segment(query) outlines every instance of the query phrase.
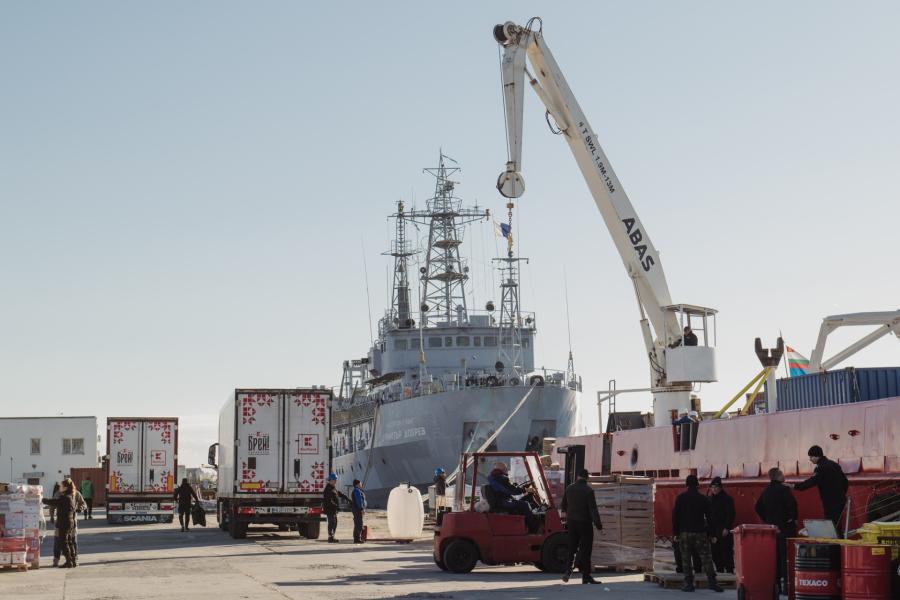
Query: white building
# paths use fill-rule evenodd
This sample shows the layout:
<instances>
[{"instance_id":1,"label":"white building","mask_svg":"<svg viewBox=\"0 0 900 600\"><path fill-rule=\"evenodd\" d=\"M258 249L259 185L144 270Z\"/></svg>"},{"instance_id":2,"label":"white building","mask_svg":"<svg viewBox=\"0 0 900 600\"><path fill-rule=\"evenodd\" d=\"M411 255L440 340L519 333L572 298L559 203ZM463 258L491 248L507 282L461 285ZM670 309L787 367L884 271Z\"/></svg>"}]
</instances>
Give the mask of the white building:
<instances>
[{"instance_id":1,"label":"white building","mask_svg":"<svg viewBox=\"0 0 900 600\"><path fill-rule=\"evenodd\" d=\"M53 484L69 474L72 467L100 467L98 417L60 417L26 417L0 418L0 481L37 484L52 488Z\"/></svg>"}]
</instances>

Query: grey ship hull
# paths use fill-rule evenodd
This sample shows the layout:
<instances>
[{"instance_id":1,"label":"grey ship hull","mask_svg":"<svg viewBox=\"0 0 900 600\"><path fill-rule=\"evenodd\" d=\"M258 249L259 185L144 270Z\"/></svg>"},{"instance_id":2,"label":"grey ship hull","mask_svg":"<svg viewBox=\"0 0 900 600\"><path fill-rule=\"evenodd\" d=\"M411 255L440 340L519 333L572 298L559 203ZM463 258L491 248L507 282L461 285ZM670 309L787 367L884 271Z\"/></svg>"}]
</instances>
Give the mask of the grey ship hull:
<instances>
[{"instance_id":1,"label":"grey ship hull","mask_svg":"<svg viewBox=\"0 0 900 600\"><path fill-rule=\"evenodd\" d=\"M402 482L412 483L424 492L432 481L435 467L443 467L449 473L457 468L463 450L476 450L477 440L464 441L466 423L489 422L499 428L528 391L528 386L505 386L501 387L473 387L382 404L377 410L372 448L334 457L334 467L341 489L347 489L355 478L363 481L369 505L376 508L384 507L390 490ZM556 431L548 431L549 437L574 436L580 422L578 408L579 392L560 386L548 385L536 388L496 439L497 449L503 451L524 451L535 421L554 421Z\"/></svg>"}]
</instances>

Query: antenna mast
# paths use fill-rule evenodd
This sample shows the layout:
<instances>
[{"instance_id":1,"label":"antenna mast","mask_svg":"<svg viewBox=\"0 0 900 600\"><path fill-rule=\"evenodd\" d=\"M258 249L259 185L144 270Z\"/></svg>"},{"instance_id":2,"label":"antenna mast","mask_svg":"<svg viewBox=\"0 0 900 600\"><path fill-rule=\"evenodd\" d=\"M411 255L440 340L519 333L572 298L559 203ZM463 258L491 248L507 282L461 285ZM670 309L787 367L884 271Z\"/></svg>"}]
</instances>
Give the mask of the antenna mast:
<instances>
[{"instance_id":1,"label":"antenna mast","mask_svg":"<svg viewBox=\"0 0 900 600\"><path fill-rule=\"evenodd\" d=\"M468 267L460 260L459 247L462 243L461 226L487 218L488 213L476 207L462 208L460 199L453 194L456 183L449 178L461 168L447 165L445 160L455 162L440 151L438 167L423 169L436 178L434 196L426 201L426 210L413 210L406 214L408 220L430 227L425 267L420 269L423 286L420 306L422 314L420 324L424 328L441 322L463 324L468 322L464 281L468 280Z\"/></svg>"},{"instance_id":2,"label":"antenna mast","mask_svg":"<svg viewBox=\"0 0 900 600\"><path fill-rule=\"evenodd\" d=\"M519 299L519 263L523 261L527 264L529 259L514 257L512 225L514 204L511 200L506 206L508 210L508 220L507 225L502 231L507 240L507 257L492 259L500 263L501 279L501 304L499 328L498 363L496 367L497 371L506 373L510 379L517 378L521 381L523 373L522 356L522 338L521 334L522 320Z\"/></svg>"},{"instance_id":3,"label":"antenna mast","mask_svg":"<svg viewBox=\"0 0 900 600\"><path fill-rule=\"evenodd\" d=\"M395 220L395 237L392 241L390 250L384 254L394 257L393 294L392 298L388 325L401 329L411 329L415 324L411 317L410 304L410 294L408 276L408 258L415 254L410 248L406 234L406 219L404 203L401 199L397 204L397 212L392 216Z\"/></svg>"}]
</instances>

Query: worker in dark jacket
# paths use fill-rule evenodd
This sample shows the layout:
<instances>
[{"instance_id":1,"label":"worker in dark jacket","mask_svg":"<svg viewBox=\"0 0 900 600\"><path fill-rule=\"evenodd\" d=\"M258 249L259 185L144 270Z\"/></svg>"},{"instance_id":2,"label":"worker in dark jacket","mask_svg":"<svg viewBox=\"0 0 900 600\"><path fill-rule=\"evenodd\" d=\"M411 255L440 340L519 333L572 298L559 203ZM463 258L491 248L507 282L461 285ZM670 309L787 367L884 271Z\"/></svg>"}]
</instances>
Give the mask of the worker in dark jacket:
<instances>
[{"instance_id":1,"label":"worker in dark jacket","mask_svg":"<svg viewBox=\"0 0 900 600\"><path fill-rule=\"evenodd\" d=\"M335 537L337 526L337 514L340 509L340 498L350 502L350 498L345 495L337 489L337 475L333 472L328 475L323 495L323 510L326 514L328 535L328 543L335 543L340 542Z\"/></svg>"},{"instance_id":2,"label":"worker in dark jacket","mask_svg":"<svg viewBox=\"0 0 900 600\"><path fill-rule=\"evenodd\" d=\"M576 482L568 486L564 494L561 504L561 510L566 514L566 527L568 532L569 542L567 568L562 580L567 583L573 571L573 559L581 572L583 584L597 584L602 582L591 577L591 557L593 546L593 529L602 530L602 524L598 510L594 491L588 484L587 479L590 473L585 469L580 468Z\"/></svg>"},{"instance_id":3,"label":"worker in dark jacket","mask_svg":"<svg viewBox=\"0 0 900 600\"><path fill-rule=\"evenodd\" d=\"M770 483L764 490L754 506L757 514L764 523L778 527L778 532L776 540L776 569L778 581L782 591L786 591L787 563L787 539L796 535L797 529L796 523L798 515L797 504L789 487L784 484L784 474L779 468L773 468L768 471Z\"/></svg>"},{"instance_id":4,"label":"worker in dark jacket","mask_svg":"<svg viewBox=\"0 0 900 600\"><path fill-rule=\"evenodd\" d=\"M696 550L699 554L707 576L709 589L718 592L724 591L717 583L716 572L710 556L709 537L710 531L709 500L698 491L699 481L695 475L689 475L686 479L687 490L679 495L676 499L672 517L673 531L679 542L685 581L682 591L694 592L694 574L691 563L692 553Z\"/></svg>"},{"instance_id":5,"label":"worker in dark jacket","mask_svg":"<svg viewBox=\"0 0 900 600\"><path fill-rule=\"evenodd\" d=\"M433 483L435 487L435 505L434 509L436 515L444 510L447 504L446 499L447 475L444 469L440 467L436 467L434 473Z\"/></svg>"},{"instance_id":6,"label":"worker in dark jacket","mask_svg":"<svg viewBox=\"0 0 900 600\"><path fill-rule=\"evenodd\" d=\"M182 532L189 531L191 506L193 501L199 502L198 496L188 482L187 478L183 478L181 485L176 489L173 496L178 505L178 514Z\"/></svg>"},{"instance_id":7,"label":"worker in dark jacket","mask_svg":"<svg viewBox=\"0 0 900 600\"><path fill-rule=\"evenodd\" d=\"M734 500L723 488L721 477L714 477L710 484L709 493L710 507L711 551L714 565L718 573L734 573L734 541L731 531L735 524L736 513Z\"/></svg>"},{"instance_id":8,"label":"worker in dark jacket","mask_svg":"<svg viewBox=\"0 0 900 600\"><path fill-rule=\"evenodd\" d=\"M488 483L495 496L498 506L514 514L524 515L527 528L530 533L535 533L539 525L539 519L533 514L528 502L512 496L528 494L529 490L512 483L508 476L508 467L505 463L497 461L493 466L488 478Z\"/></svg>"},{"instance_id":9,"label":"worker in dark jacket","mask_svg":"<svg viewBox=\"0 0 900 600\"><path fill-rule=\"evenodd\" d=\"M823 448L815 444L807 450L810 461L815 464L814 476L795 485L794 489L801 491L814 487L818 487L825 517L833 522L839 535L842 530L840 522L846 501L846 496L848 489L848 481L840 465L824 456Z\"/></svg>"},{"instance_id":10,"label":"worker in dark jacket","mask_svg":"<svg viewBox=\"0 0 900 600\"><path fill-rule=\"evenodd\" d=\"M66 558L65 563L60 566L64 568L77 567L77 556L74 544L76 521L75 487L73 481L69 478L65 478L60 485L58 498L53 499L43 498L43 504L55 506L56 510L56 527L54 545L54 550L58 550ZM58 554L54 559L54 566L58 566Z\"/></svg>"}]
</instances>

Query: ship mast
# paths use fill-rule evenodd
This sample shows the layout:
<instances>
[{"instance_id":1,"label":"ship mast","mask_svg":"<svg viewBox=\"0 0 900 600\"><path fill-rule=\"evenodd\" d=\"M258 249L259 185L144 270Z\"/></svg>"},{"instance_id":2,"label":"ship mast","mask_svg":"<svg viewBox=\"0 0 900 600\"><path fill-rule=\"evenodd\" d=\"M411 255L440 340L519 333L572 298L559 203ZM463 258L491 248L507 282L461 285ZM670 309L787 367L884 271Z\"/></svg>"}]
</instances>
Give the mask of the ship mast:
<instances>
[{"instance_id":1,"label":"ship mast","mask_svg":"<svg viewBox=\"0 0 900 600\"><path fill-rule=\"evenodd\" d=\"M523 373L522 358L522 338L521 333L522 321L519 298L519 262L529 263L527 258L515 257L513 249L513 240L512 225L514 204L510 201L506 206L508 210L508 218L507 227L503 228L503 234L507 241L507 256L493 259L500 263L501 281L501 305L499 325L499 341L498 352L499 358L495 370L506 374L509 379L516 378L521 381Z\"/></svg>"},{"instance_id":2,"label":"ship mast","mask_svg":"<svg viewBox=\"0 0 900 600\"><path fill-rule=\"evenodd\" d=\"M461 325L468 323L465 289L465 283L468 278L468 269L460 258L459 247L462 243L462 226L485 219L489 214L476 206L472 208L462 208L460 199L453 194L456 183L449 178L461 168L447 165L446 161L456 162L440 152L438 167L423 169L436 179L434 196L427 201L425 210L411 210L406 216L412 222L429 226L428 246L425 266L420 269L422 283L421 308L421 328L443 323Z\"/></svg>"},{"instance_id":3,"label":"ship mast","mask_svg":"<svg viewBox=\"0 0 900 600\"><path fill-rule=\"evenodd\" d=\"M390 322L395 327L401 329L411 329L415 323L411 317L410 304L410 295L408 275L408 258L414 254L409 245L406 234L406 216L404 210L404 203L401 199L397 204L397 212L392 216L395 220L395 236L392 241L390 250L384 254L394 257L393 294L389 317Z\"/></svg>"}]
</instances>

